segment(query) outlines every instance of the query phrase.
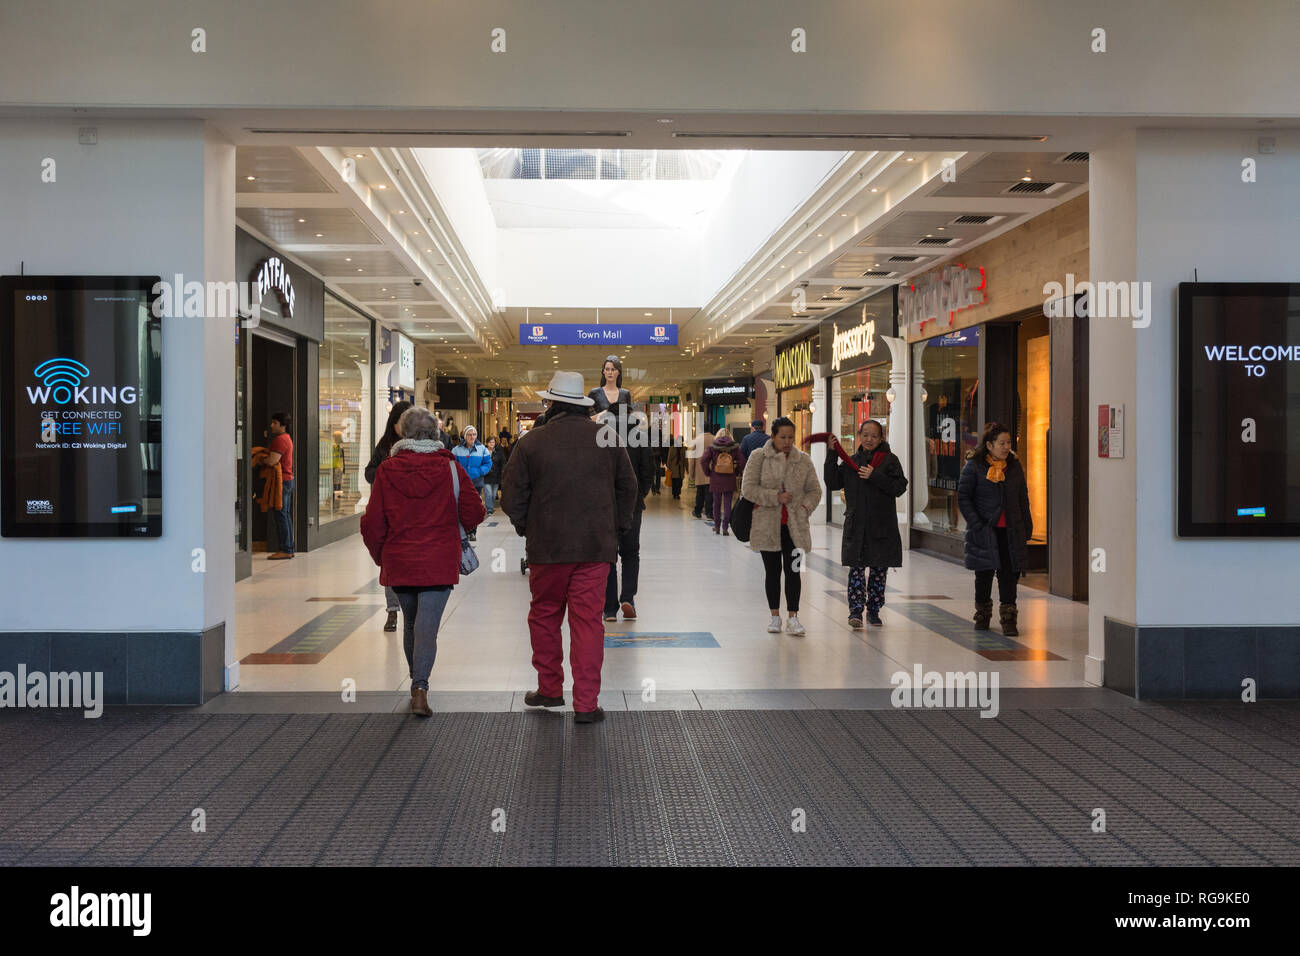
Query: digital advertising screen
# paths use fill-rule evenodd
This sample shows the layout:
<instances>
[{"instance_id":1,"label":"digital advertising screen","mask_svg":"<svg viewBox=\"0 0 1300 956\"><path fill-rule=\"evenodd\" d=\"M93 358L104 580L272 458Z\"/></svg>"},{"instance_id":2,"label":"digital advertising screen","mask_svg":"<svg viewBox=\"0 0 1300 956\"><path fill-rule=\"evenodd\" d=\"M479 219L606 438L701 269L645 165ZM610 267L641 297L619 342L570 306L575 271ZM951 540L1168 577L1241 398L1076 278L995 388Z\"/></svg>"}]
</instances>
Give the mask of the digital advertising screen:
<instances>
[{"instance_id":1,"label":"digital advertising screen","mask_svg":"<svg viewBox=\"0 0 1300 956\"><path fill-rule=\"evenodd\" d=\"M1179 537L1300 537L1300 283L1181 283L1179 289L1178 342L1179 358L1178 531Z\"/></svg>"},{"instance_id":2,"label":"digital advertising screen","mask_svg":"<svg viewBox=\"0 0 1300 956\"><path fill-rule=\"evenodd\" d=\"M80 277L0 276L0 486L0 532L6 537L155 537L161 535L161 319L152 314L158 277Z\"/></svg>"}]
</instances>

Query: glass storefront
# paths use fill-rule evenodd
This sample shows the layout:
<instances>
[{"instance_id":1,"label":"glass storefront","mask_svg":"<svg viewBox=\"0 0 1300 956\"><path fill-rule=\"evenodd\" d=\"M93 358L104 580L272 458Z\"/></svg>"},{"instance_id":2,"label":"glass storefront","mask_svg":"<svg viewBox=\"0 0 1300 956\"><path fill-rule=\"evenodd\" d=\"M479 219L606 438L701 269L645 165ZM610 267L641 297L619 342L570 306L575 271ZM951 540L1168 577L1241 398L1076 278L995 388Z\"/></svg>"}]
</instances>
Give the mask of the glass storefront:
<instances>
[{"instance_id":1,"label":"glass storefront","mask_svg":"<svg viewBox=\"0 0 1300 956\"><path fill-rule=\"evenodd\" d=\"M496 392L507 390L478 389L477 425L480 441L485 442L490 437L498 437L503 430L513 437L517 429L515 425L513 398L508 396L497 397Z\"/></svg>"},{"instance_id":2,"label":"glass storefront","mask_svg":"<svg viewBox=\"0 0 1300 956\"><path fill-rule=\"evenodd\" d=\"M831 427L846 450L852 455L858 444L857 432L862 423L870 418L878 421L884 430L886 442L889 438L889 417L890 405L886 394L890 387L889 374L893 363L884 363L838 376L831 381ZM844 494L842 490L829 495L830 519L835 524L843 524L845 509Z\"/></svg>"},{"instance_id":3,"label":"glass storefront","mask_svg":"<svg viewBox=\"0 0 1300 956\"><path fill-rule=\"evenodd\" d=\"M331 299L327 303L324 341L319 344L319 420L318 521L320 525L357 513L362 494L362 470L369 459L370 449L363 444L363 426L372 416L369 383L369 368L371 349L371 322L339 301Z\"/></svg>"},{"instance_id":4,"label":"glass storefront","mask_svg":"<svg viewBox=\"0 0 1300 956\"><path fill-rule=\"evenodd\" d=\"M808 450L803 443L804 438L814 433L812 408L813 400L813 384L778 392L778 404L779 416L791 419L795 425L795 446L801 450Z\"/></svg>"},{"instance_id":5,"label":"glass storefront","mask_svg":"<svg viewBox=\"0 0 1300 956\"><path fill-rule=\"evenodd\" d=\"M1047 544L1047 450L1050 421L1050 320L1040 316L1020 321L1017 333L1017 404L1018 412L1014 426L1014 447L1025 468L1034 534L1030 540L1031 544Z\"/></svg>"},{"instance_id":6,"label":"glass storefront","mask_svg":"<svg viewBox=\"0 0 1300 956\"><path fill-rule=\"evenodd\" d=\"M920 369L919 386L914 389L918 420L924 444L916 450L925 466L924 481L913 483L924 488L924 495L913 495L913 513L924 516L925 522L917 525L931 531L959 536L964 535L965 522L957 505L957 483L968 452L978 444L980 432L978 387L980 331L978 327L913 345L913 369Z\"/></svg>"}]
</instances>

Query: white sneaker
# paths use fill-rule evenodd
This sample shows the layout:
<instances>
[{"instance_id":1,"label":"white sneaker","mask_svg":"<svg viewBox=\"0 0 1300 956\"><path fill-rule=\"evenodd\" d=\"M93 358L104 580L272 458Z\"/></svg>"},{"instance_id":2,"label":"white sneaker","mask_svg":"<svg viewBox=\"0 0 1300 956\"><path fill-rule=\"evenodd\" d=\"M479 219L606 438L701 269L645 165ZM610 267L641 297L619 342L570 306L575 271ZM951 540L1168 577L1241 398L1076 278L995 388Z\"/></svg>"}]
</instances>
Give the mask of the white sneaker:
<instances>
[{"instance_id":1,"label":"white sneaker","mask_svg":"<svg viewBox=\"0 0 1300 956\"><path fill-rule=\"evenodd\" d=\"M790 615L787 621L785 629L787 633L795 635L805 635L805 629L795 615Z\"/></svg>"},{"instance_id":2,"label":"white sneaker","mask_svg":"<svg viewBox=\"0 0 1300 956\"><path fill-rule=\"evenodd\" d=\"M780 633L782 629L781 619L777 616L772 616L766 630L769 633Z\"/></svg>"}]
</instances>

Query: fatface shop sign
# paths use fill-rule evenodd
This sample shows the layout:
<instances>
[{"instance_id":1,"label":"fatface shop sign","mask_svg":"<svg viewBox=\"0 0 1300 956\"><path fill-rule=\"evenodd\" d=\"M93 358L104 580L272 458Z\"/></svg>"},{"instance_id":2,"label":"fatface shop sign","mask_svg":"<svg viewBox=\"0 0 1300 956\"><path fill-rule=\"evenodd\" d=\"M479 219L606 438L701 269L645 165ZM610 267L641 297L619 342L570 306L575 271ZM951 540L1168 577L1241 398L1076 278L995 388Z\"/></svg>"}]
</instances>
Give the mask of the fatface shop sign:
<instances>
[{"instance_id":1,"label":"fatface shop sign","mask_svg":"<svg viewBox=\"0 0 1300 956\"><path fill-rule=\"evenodd\" d=\"M921 278L914 284L900 289L899 298L900 323L915 333L921 331L927 321L937 321L952 325L956 312L984 303L986 299L986 280L983 266L973 270L957 263Z\"/></svg>"},{"instance_id":2,"label":"fatface shop sign","mask_svg":"<svg viewBox=\"0 0 1300 956\"><path fill-rule=\"evenodd\" d=\"M271 257L262 262L256 273L255 279L260 299L264 301L269 293L274 291L285 309L285 317L293 317L295 295L291 278L282 260L277 257Z\"/></svg>"}]
</instances>

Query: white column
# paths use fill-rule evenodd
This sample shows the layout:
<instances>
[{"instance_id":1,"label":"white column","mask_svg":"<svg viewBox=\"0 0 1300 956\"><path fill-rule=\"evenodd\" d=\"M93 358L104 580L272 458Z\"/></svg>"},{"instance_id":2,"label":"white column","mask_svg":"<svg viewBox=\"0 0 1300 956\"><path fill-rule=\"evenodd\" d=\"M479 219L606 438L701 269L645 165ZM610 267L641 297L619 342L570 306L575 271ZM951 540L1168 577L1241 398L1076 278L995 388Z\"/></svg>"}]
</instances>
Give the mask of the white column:
<instances>
[{"instance_id":1,"label":"white column","mask_svg":"<svg viewBox=\"0 0 1300 956\"><path fill-rule=\"evenodd\" d=\"M916 480L912 472L912 444L909 434L909 427L911 419L907 383L910 351L904 338L887 336L882 338L889 348L892 360L889 375L890 384L896 399L890 404L889 417L890 446L898 458L909 483L909 493L898 499L898 521L903 527L904 548L909 547L908 497L915 494Z\"/></svg>"},{"instance_id":2,"label":"white column","mask_svg":"<svg viewBox=\"0 0 1300 956\"><path fill-rule=\"evenodd\" d=\"M913 491L912 499L913 525L920 528L928 528L932 525L925 513L928 502L928 459L925 431L926 425L924 411L924 375L922 363L918 354L909 366L911 386L908 390L909 409L908 414L915 412L912 430L912 470L908 477Z\"/></svg>"}]
</instances>

